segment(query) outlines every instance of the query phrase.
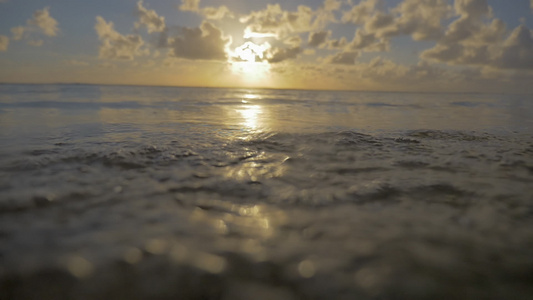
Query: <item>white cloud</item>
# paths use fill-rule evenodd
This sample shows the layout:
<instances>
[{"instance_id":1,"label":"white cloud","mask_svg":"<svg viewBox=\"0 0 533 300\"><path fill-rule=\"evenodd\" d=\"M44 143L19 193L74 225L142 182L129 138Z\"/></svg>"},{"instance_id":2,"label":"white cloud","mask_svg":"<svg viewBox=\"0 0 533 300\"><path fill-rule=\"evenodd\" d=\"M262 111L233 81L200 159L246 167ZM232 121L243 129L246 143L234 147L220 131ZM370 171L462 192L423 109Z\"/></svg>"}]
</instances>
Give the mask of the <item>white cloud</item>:
<instances>
[{"instance_id":1,"label":"white cloud","mask_svg":"<svg viewBox=\"0 0 533 300\"><path fill-rule=\"evenodd\" d=\"M147 27L148 33L156 32L160 32L164 31L166 27L165 23L165 19L163 16L159 16L154 10L149 10L143 6L143 0L137 1L137 13L139 17L139 22L135 23L137 27L144 25Z\"/></svg>"},{"instance_id":2,"label":"white cloud","mask_svg":"<svg viewBox=\"0 0 533 300\"><path fill-rule=\"evenodd\" d=\"M9 38L7 36L1 35L0 36L0 51L7 51L9 44Z\"/></svg>"},{"instance_id":3,"label":"white cloud","mask_svg":"<svg viewBox=\"0 0 533 300\"><path fill-rule=\"evenodd\" d=\"M194 60L227 60L227 48L231 41L231 37L224 36L222 31L213 24L204 21L199 28L182 28L182 36L172 37L168 38L168 42L167 46L171 48L169 55L172 57L182 58Z\"/></svg>"},{"instance_id":4,"label":"white cloud","mask_svg":"<svg viewBox=\"0 0 533 300\"><path fill-rule=\"evenodd\" d=\"M54 18L50 16L49 11L49 7L46 7L41 10L34 11L32 18L27 20L27 26L19 26L11 28L11 32L13 36L13 40L28 39L27 43L32 46L38 47L42 45L44 41L40 39L35 37L35 33L44 35L52 37L57 35L59 31L58 22Z\"/></svg>"},{"instance_id":5,"label":"white cloud","mask_svg":"<svg viewBox=\"0 0 533 300\"><path fill-rule=\"evenodd\" d=\"M493 17L491 8L485 0L456 0L454 7L459 18L450 24L446 32L434 47L423 52L420 57L427 60L455 65L469 65L508 69L533 69L533 44L532 31L522 25L516 28L505 39L506 31L505 22Z\"/></svg>"},{"instance_id":6,"label":"white cloud","mask_svg":"<svg viewBox=\"0 0 533 300\"><path fill-rule=\"evenodd\" d=\"M322 15L314 11L309 7L302 5L298 6L297 10L292 12L283 10L279 4L268 4L265 9L258 11L254 11L247 15L240 18L240 22L243 23L248 24L246 30L248 32L271 35L280 38L284 38L289 35L295 33L309 32L315 30L317 30L324 26L327 17L319 17Z\"/></svg>"},{"instance_id":7,"label":"white cloud","mask_svg":"<svg viewBox=\"0 0 533 300\"><path fill-rule=\"evenodd\" d=\"M389 48L389 39L377 38L375 34L371 33L366 33L364 30L358 29L355 34L354 38L346 47L352 50L359 50L368 52L372 52L379 51L377 52L387 51Z\"/></svg>"},{"instance_id":8,"label":"white cloud","mask_svg":"<svg viewBox=\"0 0 533 300\"><path fill-rule=\"evenodd\" d=\"M191 11L195 12L199 11L199 4L200 0L182 0L182 4L179 7L180 10L185 11Z\"/></svg>"},{"instance_id":9,"label":"white cloud","mask_svg":"<svg viewBox=\"0 0 533 300\"><path fill-rule=\"evenodd\" d=\"M28 25L34 25L38 27L45 35L50 36L56 36L59 30L58 27L58 23L55 19L50 16L49 11L49 7L46 7L41 10L37 10L33 15L32 19L28 20Z\"/></svg>"},{"instance_id":10,"label":"white cloud","mask_svg":"<svg viewBox=\"0 0 533 300\"><path fill-rule=\"evenodd\" d=\"M287 60L291 59L295 59L303 50L300 46L294 46L296 47L283 48L279 48L275 47L275 48L268 49L266 54L268 62L271 63L278 63Z\"/></svg>"},{"instance_id":11,"label":"white cloud","mask_svg":"<svg viewBox=\"0 0 533 300\"><path fill-rule=\"evenodd\" d=\"M339 48L346 47L345 52L352 51L381 52L390 50L390 40L392 37L405 35L411 36L414 40L434 40L438 39L443 35L444 29L442 25L443 20L450 17L452 12L452 8L446 0L406 0L400 3L395 7L386 11L383 1L378 0L363 0L356 5L352 6L350 10L343 13L342 21L362 26L358 28L352 41L346 45L342 39L328 42L330 48ZM340 56L337 53L337 60Z\"/></svg>"},{"instance_id":12,"label":"white cloud","mask_svg":"<svg viewBox=\"0 0 533 300\"><path fill-rule=\"evenodd\" d=\"M384 30L380 35L384 36L407 35L411 35L414 40L427 40L440 38L443 33L444 29L442 25L443 20L451 17L453 9L446 0L406 0L397 6L393 11L396 15L394 23L391 27Z\"/></svg>"},{"instance_id":13,"label":"white cloud","mask_svg":"<svg viewBox=\"0 0 533 300\"><path fill-rule=\"evenodd\" d=\"M21 40L23 37L26 30L24 26L19 26L11 28L11 31L13 36L13 40Z\"/></svg>"},{"instance_id":14,"label":"white cloud","mask_svg":"<svg viewBox=\"0 0 533 300\"><path fill-rule=\"evenodd\" d=\"M334 12L338 11L342 7L342 2L338 0L325 0L322 6L319 7L314 13L316 17L313 22L314 24L315 30L324 28L328 23L339 23Z\"/></svg>"},{"instance_id":15,"label":"white cloud","mask_svg":"<svg viewBox=\"0 0 533 300\"><path fill-rule=\"evenodd\" d=\"M444 29L441 24L444 19L451 16L452 9L447 0L406 0L400 3L388 12L384 12L382 2L378 0L365 0L352 7L350 11L344 12L342 20L346 22L363 25L367 33L374 34L378 37L388 38L401 35L411 35L414 40L419 40L436 39L440 37Z\"/></svg>"},{"instance_id":16,"label":"white cloud","mask_svg":"<svg viewBox=\"0 0 533 300\"><path fill-rule=\"evenodd\" d=\"M335 64L349 65L353 65L355 64L355 60L359 57L360 53L356 51L348 51L344 52L340 52L336 54L329 56L325 59L326 63Z\"/></svg>"},{"instance_id":17,"label":"white cloud","mask_svg":"<svg viewBox=\"0 0 533 300\"><path fill-rule=\"evenodd\" d=\"M113 22L107 22L100 16L96 16L96 22L95 29L101 42L99 50L99 57L106 59L118 59L131 60L136 56L146 54L146 52L141 49L144 44L143 39L138 35L122 35L116 31L115 31Z\"/></svg>"},{"instance_id":18,"label":"white cloud","mask_svg":"<svg viewBox=\"0 0 533 300\"><path fill-rule=\"evenodd\" d=\"M225 6L223 5L219 7L206 7L201 10L202 14L208 19L219 20L225 18L225 17L234 18L234 14Z\"/></svg>"},{"instance_id":19,"label":"white cloud","mask_svg":"<svg viewBox=\"0 0 533 300\"><path fill-rule=\"evenodd\" d=\"M339 10L342 4L342 2L338 0L325 0L323 6L325 11L334 11Z\"/></svg>"},{"instance_id":20,"label":"white cloud","mask_svg":"<svg viewBox=\"0 0 533 300\"><path fill-rule=\"evenodd\" d=\"M480 31L487 27L483 20L486 18L490 18L491 10L486 0L457 0L454 5L456 13L461 17L450 24L442 42L448 44L456 43L465 40L478 38L476 36L480 34Z\"/></svg>"},{"instance_id":21,"label":"white cloud","mask_svg":"<svg viewBox=\"0 0 533 300\"><path fill-rule=\"evenodd\" d=\"M364 24L375 12L378 5L380 1L378 0L362 0L358 5L352 6L351 10L343 13L342 20L344 22L348 22L356 24Z\"/></svg>"},{"instance_id":22,"label":"white cloud","mask_svg":"<svg viewBox=\"0 0 533 300\"><path fill-rule=\"evenodd\" d=\"M200 8L200 0L181 0L182 3L179 7L180 10L185 11L189 11L194 12L203 16L208 19L218 20L226 17L233 18L234 14L224 5L217 7L208 7Z\"/></svg>"}]
</instances>

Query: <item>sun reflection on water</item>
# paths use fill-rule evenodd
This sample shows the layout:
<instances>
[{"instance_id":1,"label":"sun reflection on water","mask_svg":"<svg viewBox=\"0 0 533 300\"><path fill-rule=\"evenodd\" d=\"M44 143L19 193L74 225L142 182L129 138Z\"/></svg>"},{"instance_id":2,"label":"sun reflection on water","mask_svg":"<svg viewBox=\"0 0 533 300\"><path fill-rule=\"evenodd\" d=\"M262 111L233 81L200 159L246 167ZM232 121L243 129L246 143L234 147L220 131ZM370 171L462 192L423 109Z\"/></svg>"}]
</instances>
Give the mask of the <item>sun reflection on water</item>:
<instances>
[{"instance_id":1,"label":"sun reflection on water","mask_svg":"<svg viewBox=\"0 0 533 300\"><path fill-rule=\"evenodd\" d=\"M245 99L249 100L254 99L260 99L261 97L260 95L251 93L250 93L243 95L243 99ZM246 100L242 100L244 101Z\"/></svg>"},{"instance_id":2,"label":"sun reflection on water","mask_svg":"<svg viewBox=\"0 0 533 300\"><path fill-rule=\"evenodd\" d=\"M249 102L244 102L246 100L242 100L244 104L241 108L236 111L240 113L240 114L242 118L242 122L241 124L246 127L252 129L256 129L259 127L260 123L260 117L263 113L263 108L259 105L251 105L247 103Z\"/></svg>"}]
</instances>

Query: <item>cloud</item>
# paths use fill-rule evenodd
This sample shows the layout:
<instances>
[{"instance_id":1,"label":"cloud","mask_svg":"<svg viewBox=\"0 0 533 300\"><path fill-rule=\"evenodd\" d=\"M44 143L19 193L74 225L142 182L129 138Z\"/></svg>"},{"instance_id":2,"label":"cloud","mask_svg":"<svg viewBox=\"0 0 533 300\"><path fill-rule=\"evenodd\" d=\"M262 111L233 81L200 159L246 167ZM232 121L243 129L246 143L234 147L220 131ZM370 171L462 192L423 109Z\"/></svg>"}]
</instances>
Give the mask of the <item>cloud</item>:
<instances>
[{"instance_id":1,"label":"cloud","mask_svg":"<svg viewBox=\"0 0 533 300\"><path fill-rule=\"evenodd\" d=\"M340 52L331 56L326 57L325 61L330 64L355 65L355 60L359 57L360 53L356 51L347 51L345 52Z\"/></svg>"},{"instance_id":2,"label":"cloud","mask_svg":"<svg viewBox=\"0 0 533 300\"><path fill-rule=\"evenodd\" d=\"M338 21L334 12L339 10L343 3L338 0L325 0L323 4L314 12L315 16L316 16L313 22L313 26L315 27L315 30L323 28L329 23L337 23Z\"/></svg>"},{"instance_id":3,"label":"cloud","mask_svg":"<svg viewBox=\"0 0 533 300\"><path fill-rule=\"evenodd\" d=\"M344 37L340 37L342 38L334 40L330 40L326 43L328 43L328 49L337 49L344 48L348 43L347 39Z\"/></svg>"},{"instance_id":4,"label":"cloud","mask_svg":"<svg viewBox=\"0 0 533 300\"><path fill-rule=\"evenodd\" d=\"M409 90L428 91L474 91L497 92L512 92L523 91L533 79L531 72L527 73L489 68L466 67L452 69L422 61L415 65L401 65L389 60L377 57L367 63L360 63L353 66L337 66L345 69L343 75L332 71L323 70L321 73L329 77L344 76L344 79L337 79L348 88L353 88L355 83L361 83L367 89Z\"/></svg>"},{"instance_id":5,"label":"cloud","mask_svg":"<svg viewBox=\"0 0 533 300\"><path fill-rule=\"evenodd\" d=\"M293 48L301 46L302 42L301 36L295 35L288 38L286 38L283 42L283 43L292 47Z\"/></svg>"},{"instance_id":6,"label":"cloud","mask_svg":"<svg viewBox=\"0 0 533 300\"><path fill-rule=\"evenodd\" d=\"M163 16L159 16L154 10L150 10L146 9L143 5L143 0L137 1L137 14L139 17L139 22L136 23L136 27L143 25L147 26L148 33L156 32L160 32L164 31L166 27L165 23L165 19Z\"/></svg>"},{"instance_id":7,"label":"cloud","mask_svg":"<svg viewBox=\"0 0 533 300\"><path fill-rule=\"evenodd\" d=\"M146 54L146 52L141 49L144 44L144 42L140 35L122 35L116 31L115 31L113 22L106 22L101 16L97 16L95 28L101 43L99 49L99 58L108 59L132 60L136 56Z\"/></svg>"},{"instance_id":8,"label":"cloud","mask_svg":"<svg viewBox=\"0 0 533 300\"><path fill-rule=\"evenodd\" d=\"M385 12L384 2L379 0L363 0L356 5L352 6L350 10L343 13L342 21L346 23L353 23L360 26L356 30L353 40L347 44L345 40L341 39L328 42L328 48L333 49L344 49L343 53L350 53L359 51L372 52L380 52L389 51L391 38L398 36L411 36L413 40L437 40L443 36L445 28L441 23L446 19L451 17L453 9L449 4L447 0L406 0L401 2L395 7ZM351 61L353 55L338 53L333 57L327 58L331 61ZM341 60L345 56L351 59Z\"/></svg>"},{"instance_id":9,"label":"cloud","mask_svg":"<svg viewBox=\"0 0 533 300\"><path fill-rule=\"evenodd\" d=\"M199 11L199 4L200 0L182 0L182 4L179 7L180 10L185 11L191 11L195 12Z\"/></svg>"},{"instance_id":10,"label":"cloud","mask_svg":"<svg viewBox=\"0 0 533 300\"><path fill-rule=\"evenodd\" d=\"M50 36L56 36L59 30L58 27L58 23L55 19L50 16L49 11L49 7L46 7L41 10L37 10L33 15L32 19L28 20L28 25L34 25L38 27L45 35Z\"/></svg>"},{"instance_id":11,"label":"cloud","mask_svg":"<svg viewBox=\"0 0 533 300\"><path fill-rule=\"evenodd\" d=\"M450 24L444 38L441 42L446 44L450 44L459 42L470 39L476 39L480 32L486 28L486 23L484 23L484 18L490 18L491 10L486 0L457 0L454 5L456 13L461 17Z\"/></svg>"},{"instance_id":12,"label":"cloud","mask_svg":"<svg viewBox=\"0 0 533 300\"><path fill-rule=\"evenodd\" d=\"M389 47L389 39L377 38L375 34L371 33L366 33L364 30L358 29L355 34L354 38L346 47L352 50L360 50L368 52L374 52L378 51L379 52L388 51Z\"/></svg>"},{"instance_id":13,"label":"cloud","mask_svg":"<svg viewBox=\"0 0 533 300\"><path fill-rule=\"evenodd\" d=\"M442 36L444 29L442 25L443 20L451 17L453 10L447 0L406 0L398 5L393 11L395 15L394 21L390 26L383 29L384 30L377 35L384 36L411 35L414 40L435 40Z\"/></svg>"},{"instance_id":14,"label":"cloud","mask_svg":"<svg viewBox=\"0 0 533 300\"><path fill-rule=\"evenodd\" d=\"M376 90L393 90L397 91L401 90L450 91L464 91L481 90L488 85L490 86L499 82L504 74L500 73L489 76L478 70L473 68L466 68L458 72L444 67L421 62L415 65L406 65L398 64L390 60L379 57L374 58L368 62L360 63L352 63L355 59L346 54L346 61L335 64L327 64L315 67L318 68L308 75L310 81L312 77L319 77L323 81L331 80L329 85L335 85L336 88L344 88L351 89L358 88ZM495 84L500 86L493 90L501 89L501 84Z\"/></svg>"},{"instance_id":15,"label":"cloud","mask_svg":"<svg viewBox=\"0 0 533 300\"><path fill-rule=\"evenodd\" d=\"M325 0L323 6L324 10L327 11L334 11L339 10L342 4L342 2L337 0Z\"/></svg>"},{"instance_id":16,"label":"cloud","mask_svg":"<svg viewBox=\"0 0 533 300\"><path fill-rule=\"evenodd\" d=\"M370 32L375 32L387 27L388 27L394 24L395 20L394 16L391 14L384 13L380 12L377 12L377 13L367 20L365 24L365 29L369 31Z\"/></svg>"},{"instance_id":17,"label":"cloud","mask_svg":"<svg viewBox=\"0 0 533 300\"><path fill-rule=\"evenodd\" d=\"M186 27L182 29L182 35L180 36L168 38L168 44L167 46L171 48L169 55L172 57L182 58L194 60L226 60L228 56L227 53L227 46L232 42L231 37L224 36L222 31L214 25L208 22L204 21L199 28L190 28Z\"/></svg>"},{"instance_id":18,"label":"cloud","mask_svg":"<svg viewBox=\"0 0 533 300\"><path fill-rule=\"evenodd\" d=\"M208 19L218 20L222 19L226 17L233 18L234 14L224 5L217 7L208 7L200 8L200 0L181 0L182 4L178 7L182 11L190 11L202 15Z\"/></svg>"},{"instance_id":19,"label":"cloud","mask_svg":"<svg viewBox=\"0 0 533 300\"><path fill-rule=\"evenodd\" d=\"M530 7L533 13L533 0L530 0Z\"/></svg>"},{"instance_id":20,"label":"cloud","mask_svg":"<svg viewBox=\"0 0 533 300\"><path fill-rule=\"evenodd\" d=\"M486 0L455 0L454 7L458 14L465 16L467 18L477 19L491 13L491 9L488 4Z\"/></svg>"},{"instance_id":21,"label":"cloud","mask_svg":"<svg viewBox=\"0 0 533 300\"><path fill-rule=\"evenodd\" d=\"M358 5L352 6L351 10L343 13L342 21L346 23L363 24L368 21L374 13L379 3L379 0L362 0Z\"/></svg>"},{"instance_id":22,"label":"cloud","mask_svg":"<svg viewBox=\"0 0 533 300\"><path fill-rule=\"evenodd\" d=\"M240 18L240 22L247 24L246 31L255 33L268 34L279 38L283 38L293 33L309 32L320 28L323 24L323 18L317 18L317 13L313 11L310 7L302 5L298 6L297 10L292 12L283 10L279 4L267 4L267 6L264 10L254 11L247 15Z\"/></svg>"},{"instance_id":23,"label":"cloud","mask_svg":"<svg viewBox=\"0 0 533 300\"><path fill-rule=\"evenodd\" d=\"M326 41L329 35L331 35L331 31L321 31L317 32L313 32L309 34L308 41L308 45L311 47L318 47L326 43Z\"/></svg>"},{"instance_id":24,"label":"cloud","mask_svg":"<svg viewBox=\"0 0 533 300\"><path fill-rule=\"evenodd\" d=\"M49 11L49 7L46 7L41 10L34 11L32 18L27 20L26 26L19 26L11 28L11 32L13 36L13 40L29 39L27 43L33 46L40 46L45 42L40 39L35 39L34 33L40 34L52 37L57 35L59 31L58 22L54 18L50 16Z\"/></svg>"},{"instance_id":25,"label":"cloud","mask_svg":"<svg viewBox=\"0 0 533 300\"><path fill-rule=\"evenodd\" d=\"M450 24L446 32L433 48L422 52L421 57L426 60L454 65L466 65L507 69L533 69L533 42L532 31L523 25L517 27L506 37L506 26L504 22L492 16L492 9L485 0L456 0L454 8L459 18Z\"/></svg>"},{"instance_id":26,"label":"cloud","mask_svg":"<svg viewBox=\"0 0 533 300\"><path fill-rule=\"evenodd\" d=\"M287 60L291 59L295 59L303 50L301 47L297 46L296 47L282 48L272 48L267 50L266 56L269 63L278 63Z\"/></svg>"},{"instance_id":27,"label":"cloud","mask_svg":"<svg viewBox=\"0 0 533 300\"><path fill-rule=\"evenodd\" d=\"M219 20L225 18L225 17L234 18L234 14L225 6L223 5L219 7L206 7L202 9L202 14L208 19Z\"/></svg>"},{"instance_id":28,"label":"cloud","mask_svg":"<svg viewBox=\"0 0 533 300\"><path fill-rule=\"evenodd\" d=\"M497 57L496 62L497 66L502 68L523 69L533 69L533 31L522 25L513 30L508 39L504 43L501 52Z\"/></svg>"},{"instance_id":29,"label":"cloud","mask_svg":"<svg viewBox=\"0 0 533 300\"><path fill-rule=\"evenodd\" d=\"M384 12L382 2L378 0L361 1L358 5L353 6L351 10L344 13L342 18L343 22L364 25L366 32L381 38L389 38L402 35L411 35L414 40L420 40L437 39L441 36L444 29L441 24L444 19L451 16L452 9L447 0L406 0L400 3L388 12Z\"/></svg>"},{"instance_id":30,"label":"cloud","mask_svg":"<svg viewBox=\"0 0 533 300\"><path fill-rule=\"evenodd\" d=\"M39 39L40 40L30 40L26 43L29 45L35 47L39 47L43 45L44 41Z\"/></svg>"},{"instance_id":31,"label":"cloud","mask_svg":"<svg viewBox=\"0 0 533 300\"><path fill-rule=\"evenodd\" d=\"M13 36L13 40L21 40L23 37L26 30L24 26L19 26L11 28L11 31Z\"/></svg>"},{"instance_id":32,"label":"cloud","mask_svg":"<svg viewBox=\"0 0 533 300\"><path fill-rule=\"evenodd\" d=\"M7 51L9 44L9 38L7 36L1 35L0 36L0 51Z\"/></svg>"}]
</instances>

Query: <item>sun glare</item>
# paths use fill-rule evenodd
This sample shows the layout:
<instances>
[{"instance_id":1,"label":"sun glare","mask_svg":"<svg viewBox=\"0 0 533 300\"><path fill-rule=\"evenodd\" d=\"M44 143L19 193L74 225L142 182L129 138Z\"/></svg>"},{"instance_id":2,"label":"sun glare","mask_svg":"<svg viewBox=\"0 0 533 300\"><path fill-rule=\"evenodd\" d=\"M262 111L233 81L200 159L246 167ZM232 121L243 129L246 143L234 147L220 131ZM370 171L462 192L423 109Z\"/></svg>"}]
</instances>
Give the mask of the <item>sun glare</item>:
<instances>
[{"instance_id":1,"label":"sun glare","mask_svg":"<svg viewBox=\"0 0 533 300\"><path fill-rule=\"evenodd\" d=\"M253 32L251 29L247 28L246 28L243 36L245 39L254 38L277 38L278 36L277 34L271 33L263 33Z\"/></svg>"},{"instance_id":2,"label":"sun glare","mask_svg":"<svg viewBox=\"0 0 533 300\"><path fill-rule=\"evenodd\" d=\"M263 60L265 51L271 47L269 43L265 43L261 45L258 45L252 42L248 41L242 45L236 48L234 52L234 57L239 59L245 62L255 62Z\"/></svg>"},{"instance_id":3,"label":"sun glare","mask_svg":"<svg viewBox=\"0 0 533 300\"><path fill-rule=\"evenodd\" d=\"M243 120L242 124L246 127L250 128L251 129L257 129L257 128L259 124L259 117L263 112L261 106L257 105L246 105L241 109L237 111L241 114Z\"/></svg>"},{"instance_id":4,"label":"sun glare","mask_svg":"<svg viewBox=\"0 0 533 300\"><path fill-rule=\"evenodd\" d=\"M265 59L265 52L272 46L267 42L260 45L254 43L250 41L248 41L235 49L232 54L232 72L239 75L244 83L251 85L256 85L268 83L270 71L270 65Z\"/></svg>"}]
</instances>

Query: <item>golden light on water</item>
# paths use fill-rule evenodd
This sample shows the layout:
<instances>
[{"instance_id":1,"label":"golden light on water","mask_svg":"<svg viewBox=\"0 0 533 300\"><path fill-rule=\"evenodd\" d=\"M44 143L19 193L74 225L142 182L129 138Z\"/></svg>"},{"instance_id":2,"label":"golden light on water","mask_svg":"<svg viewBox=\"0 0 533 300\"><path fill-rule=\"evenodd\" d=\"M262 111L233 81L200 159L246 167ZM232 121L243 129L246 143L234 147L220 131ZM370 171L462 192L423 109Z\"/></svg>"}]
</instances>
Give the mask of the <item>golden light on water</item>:
<instances>
[{"instance_id":1,"label":"golden light on water","mask_svg":"<svg viewBox=\"0 0 533 300\"><path fill-rule=\"evenodd\" d=\"M249 94L245 94L243 97L243 99L251 100L252 99L260 99L261 97L261 96L256 94L250 93ZM243 100L243 103L247 103L247 101L245 100Z\"/></svg>"},{"instance_id":2,"label":"golden light on water","mask_svg":"<svg viewBox=\"0 0 533 300\"><path fill-rule=\"evenodd\" d=\"M237 110L243 118L242 125L248 128L252 129L256 129L259 127L260 121L260 117L263 112L262 106L258 105L243 105L242 109Z\"/></svg>"}]
</instances>

